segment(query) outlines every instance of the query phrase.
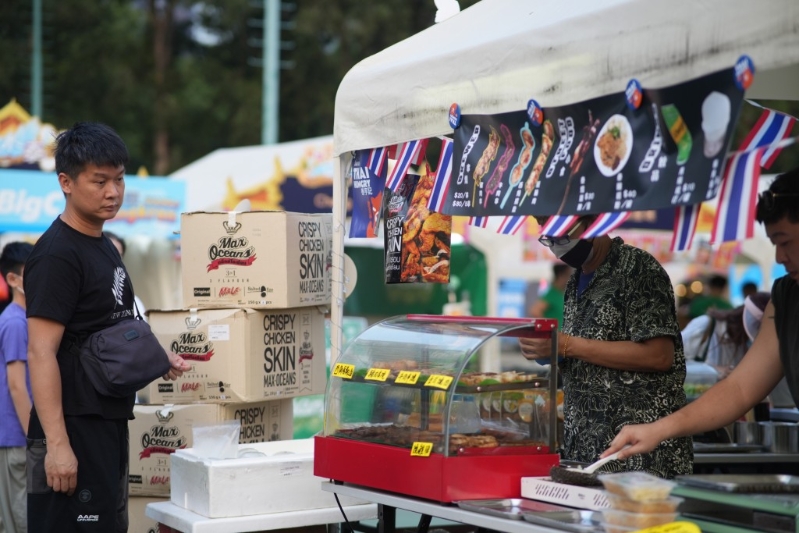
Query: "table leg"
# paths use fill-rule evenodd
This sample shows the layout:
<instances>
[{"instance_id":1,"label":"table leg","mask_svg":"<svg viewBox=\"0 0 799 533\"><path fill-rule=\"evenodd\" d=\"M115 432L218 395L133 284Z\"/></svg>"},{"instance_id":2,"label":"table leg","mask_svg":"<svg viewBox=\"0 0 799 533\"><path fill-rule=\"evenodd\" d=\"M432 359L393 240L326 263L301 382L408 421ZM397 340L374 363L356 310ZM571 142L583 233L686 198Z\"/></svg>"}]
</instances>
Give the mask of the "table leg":
<instances>
[{"instance_id":1,"label":"table leg","mask_svg":"<svg viewBox=\"0 0 799 533\"><path fill-rule=\"evenodd\" d=\"M427 533L431 522L432 516L422 514L420 518L419 525L418 523L417 533Z\"/></svg>"},{"instance_id":2,"label":"table leg","mask_svg":"<svg viewBox=\"0 0 799 533\"><path fill-rule=\"evenodd\" d=\"M378 504L378 511L377 515L378 523L378 533L395 533L396 529L396 508L388 506L382 504Z\"/></svg>"}]
</instances>

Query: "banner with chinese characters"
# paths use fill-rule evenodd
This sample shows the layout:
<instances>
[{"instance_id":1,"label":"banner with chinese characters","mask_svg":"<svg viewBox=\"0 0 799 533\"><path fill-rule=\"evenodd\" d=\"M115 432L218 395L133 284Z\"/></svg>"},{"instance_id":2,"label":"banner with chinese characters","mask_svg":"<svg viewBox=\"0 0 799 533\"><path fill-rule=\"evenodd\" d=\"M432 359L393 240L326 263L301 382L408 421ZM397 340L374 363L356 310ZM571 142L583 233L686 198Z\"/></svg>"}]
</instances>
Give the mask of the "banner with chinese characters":
<instances>
[{"instance_id":1,"label":"banner with chinese characters","mask_svg":"<svg viewBox=\"0 0 799 533\"><path fill-rule=\"evenodd\" d=\"M493 115L463 115L460 125L455 131L452 176L443 211L447 214L477 216L518 215L575 215L646 210L696 204L716 196L720 186L724 162L743 99L743 91L735 85L734 69L727 69L671 87L641 90L640 107L629 106L625 91L566 106L545 108L539 126L532 122L538 115L524 111Z\"/></svg>"}]
</instances>

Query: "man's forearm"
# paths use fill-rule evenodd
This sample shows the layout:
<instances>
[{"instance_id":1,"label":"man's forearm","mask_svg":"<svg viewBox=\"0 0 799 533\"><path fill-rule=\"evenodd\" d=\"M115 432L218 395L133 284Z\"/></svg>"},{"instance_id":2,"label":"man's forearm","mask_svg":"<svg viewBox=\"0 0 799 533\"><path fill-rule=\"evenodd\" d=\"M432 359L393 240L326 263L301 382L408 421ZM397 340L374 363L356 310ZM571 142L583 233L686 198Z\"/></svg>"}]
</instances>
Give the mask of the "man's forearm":
<instances>
[{"instance_id":1,"label":"man's forearm","mask_svg":"<svg viewBox=\"0 0 799 533\"><path fill-rule=\"evenodd\" d=\"M673 365L674 348L672 339L662 338L650 339L644 342L622 341L606 341L567 336L559 341L561 353L569 357L573 357L591 363L619 370L647 372L662 372L668 370Z\"/></svg>"},{"instance_id":2,"label":"man's forearm","mask_svg":"<svg viewBox=\"0 0 799 533\"><path fill-rule=\"evenodd\" d=\"M60 372L57 361L54 355L40 355L29 353L29 362L32 392L37 415L49 444L60 444L67 441L67 436L63 412Z\"/></svg>"}]
</instances>

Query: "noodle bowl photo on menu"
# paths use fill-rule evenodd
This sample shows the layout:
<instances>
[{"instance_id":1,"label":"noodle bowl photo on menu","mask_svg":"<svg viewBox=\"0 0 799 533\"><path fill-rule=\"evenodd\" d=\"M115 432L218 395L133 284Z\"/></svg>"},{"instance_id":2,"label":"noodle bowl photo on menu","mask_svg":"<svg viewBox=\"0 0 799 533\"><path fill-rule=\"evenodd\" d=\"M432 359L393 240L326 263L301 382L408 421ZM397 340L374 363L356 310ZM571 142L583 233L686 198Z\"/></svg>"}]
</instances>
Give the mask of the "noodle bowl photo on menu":
<instances>
[{"instance_id":1,"label":"noodle bowl photo on menu","mask_svg":"<svg viewBox=\"0 0 799 533\"><path fill-rule=\"evenodd\" d=\"M632 128L627 118L622 115L617 114L611 116L602 127L597 137L594 148L594 156L597 167L604 176L610 177L619 173L625 166L632 151L633 141Z\"/></svg>"}]
</instances>

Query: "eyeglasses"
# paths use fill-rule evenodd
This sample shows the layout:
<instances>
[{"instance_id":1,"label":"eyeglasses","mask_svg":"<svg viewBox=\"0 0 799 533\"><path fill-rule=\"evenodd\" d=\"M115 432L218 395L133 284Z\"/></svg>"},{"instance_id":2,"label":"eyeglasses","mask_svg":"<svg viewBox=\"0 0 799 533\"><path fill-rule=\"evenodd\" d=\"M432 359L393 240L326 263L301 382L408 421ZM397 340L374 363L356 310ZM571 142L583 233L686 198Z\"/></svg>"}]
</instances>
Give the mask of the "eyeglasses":
<instances>
[{"instance_id":1,"label":"eyeglasses","mask_svg":"<svg viewBox=\"0 0 799 533\"><path fill-rule=\"evenodd\" d=\"M759 194L758 201L763 210L770 211L775 207L777 197L778 198L789 197L799 197L799 193L777 193L767 190Z\"/></svg>"},{"instance_id":2,"label":"eyeglasses","mask_svg":"<svg viewBox=\"0 0 799 533\"><path fill-rule=\"evenodd\" d=\"M538 241L544 246L550 248L556 245L562 246L571 243L571 235L581 226L581 222L579 220L569 231L565 236L555 237L545 236L543 235L538 238Z\"/></svg>"}]
</instances>

